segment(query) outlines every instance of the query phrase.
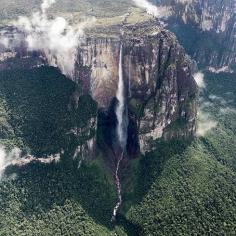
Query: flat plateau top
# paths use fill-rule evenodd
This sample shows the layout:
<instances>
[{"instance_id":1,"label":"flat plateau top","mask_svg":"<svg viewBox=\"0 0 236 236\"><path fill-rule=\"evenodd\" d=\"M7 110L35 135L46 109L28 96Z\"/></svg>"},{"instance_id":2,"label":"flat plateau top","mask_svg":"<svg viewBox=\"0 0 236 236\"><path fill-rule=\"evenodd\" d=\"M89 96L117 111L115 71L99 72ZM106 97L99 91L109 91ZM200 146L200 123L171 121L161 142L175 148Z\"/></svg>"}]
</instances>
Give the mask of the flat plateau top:
<instances>
[{"instance_id":1,"label":"flat plateau top","mask_svg":"<svg viewBox=\"0 0 236 236\"><path fill-rule=\"evenodd\" d=\"M121 0L117 1L109 0L57 0L48 11L48 15L52 17L61 16L68 20L71 24L76 26L82 22L87 21L89 22L89 27L85 27L86 34L92 37L107 37L116 38L120 36L120 29L125 25L128 30L133 27L134 31L140 35L143 34L151 34L157 31L156 21L152 16L147 14L143 9L136 7L132 0ZM0 26L10 25L12 20L16 19L20 16L30 16L34 12L38 11L42 2L41 0L18 0L17 3L13 0L1 0L0 9ZM138 33L137 26L141 26Z\"/></svg>"},{"instance_id":2,"label":"flat plateau top","mask_svg":"<svg viewBox=\"0 0 236 236\"><path fill-rule=\"evenodd\" d=\"M98 17L105 17L103 16L110 17L125 14L128 8L134 6L133 0L74 0L56 0L49 12L57 14L60 13L76 13L80 12L88 16L90 15ZM43 0L1 0L0 9L0 19L11 19L15 18L20 15L28 15L38 10Z\"/></svg>"}]
</instances>

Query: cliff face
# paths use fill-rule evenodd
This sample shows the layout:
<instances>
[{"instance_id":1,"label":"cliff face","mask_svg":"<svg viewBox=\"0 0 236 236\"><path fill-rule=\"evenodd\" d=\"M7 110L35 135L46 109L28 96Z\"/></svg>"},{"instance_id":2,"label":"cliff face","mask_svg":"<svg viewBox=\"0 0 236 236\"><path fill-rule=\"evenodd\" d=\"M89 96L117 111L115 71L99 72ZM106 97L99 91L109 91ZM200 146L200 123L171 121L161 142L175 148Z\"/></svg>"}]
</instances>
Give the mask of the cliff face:
<instances>
[{"instance_id":1,"label":"cliff face","mask_svg":"<svg viewBox=\"0 0 236 236\"><path fill-rule=\"evenodd\" d=\"M235 0L227 0L223 1L219 0L207 0L209 1L199 0L181 1L177 0L173 1L165 1L161 1L162 5L170 6L173 10L173 15L181 20L185 23L191 23L196 25L205 31L210 31L210 30L214 31L218 33L225 32L229 27L235 16Z\"/></svg>"},{"instance_id":2,"label":"cliff face","mask_svg":"<svg viewBox=\"0 0 236 236\"><path fill-rule=\"evenodd\" d=\"M179 45L174 35L163 29L157 26L149 28L146 24L136 27L123 27L124 32L122 38L88 38L84 44L80 49L78 60L79 76L84 81L85 89L89 88L93 98L98 102L102 114L101 119L106 120L105 125L102 121L98 122L106 127L110 127L111 133L107 134L108 130L105 130L105 141L108 145L112 145L111 140L114 135L114 131L116 119L114 114L114 110L116 102L114 99L116 94L118 81L119 51L121 42L123 46L123 70L126 87L126 92L125 96L128 106L129 121L128 134L128 144L127 149L131 154L135 154L136 150L131 147L140 145L141 151L145 152L151 148L152 142L162 137L169 139L175 137L187 137L193 135L195 131L196 113L196 86L192 76L191 65L191 61L185 54L183 49ZM88 73L83 73L85 67Z\"/></svg>"},{"instance_id":3,"label":"cliff face","mask_svg":"<svg viewBox=\"0 0 236 236\"><path fill-rule=\"evenodd\" d=\"M80 96L88 94L92 96L93 100L97 102L99 110L97 124L97 142L103 148L105 144L109 147L113 147L116 141L116 128L117 122L115 111L117 103L116 96L118 81L118 75L120 44L123 44L122 67L124 76L125 90L125 99L128 111L128 134L127 151L131 156L135 156L139 151L145 152L152 149L152 142L162 137L166 139L170 139L175 137L182 138L190 137L195 133L196 125L196 97L197 89L192 74L192 62L185 54L184 50L178 43L174 35L160 26L153 21L134 25L125 24L115 27L112 34L98 35L92 36L88 33L78 51L78 56L76 66L76 75L74 79L78 84L82 80L82 90L76 96L75 101L80 102ZM9 57L2 53L2 59L0 65L0 70L11 69L15 69L16 65L30 68L34 67L38 67L46 63L42 56L36 53L27 53L24 48L10 50ZM91 136L91 143L95 141ZM81 110L78 114L84 114ZM18 62L13 62L16 58ZM77 133L79 129L75 127ZM80 107L82 110L87 108ZM95 146L91 144L87 146Z\"/></svg>"},{"instance_id":4,"label":"cliff face","mask_svg":"<svg viewBox=\"0 0 236 236\"><path fill-rule=\"evenodd\" d=\"M169 20L169 26L175 33L181 37L193 37L193 41L195 42L195 49L193 48L189 48L189 50L194 57L200 64L217 67L234 66L236 62L236 43L235 39L236 33L236 5L234 0L227 0L223 1L219 0L200 0L180 1L177 0L173 1L161 1L161 4L170 7L172 10L172 16ZM186 29L187 33L184 34L186 26L191 26L193 30ZM187 34L194 34L194 30L197 37L190 36ZM188 47L194 47L194 44L186 45Z\"/></svg>"},{"instance_id":5,"label":"cliff face","mask_svg":"<svg viewBox=\"0 0 236 236\"><path fill-rule=\"evenodd\" d=\"M25 41L25 37L24 34L12 26L1 26L0 29L0 39L7 39L7 42L5 46L3 42L0 42L0 71L6 70L19 69L29 69L42 66L47 64L41 52L37 52L27 51L27 45Z\"/></svg>"}]
</instances>

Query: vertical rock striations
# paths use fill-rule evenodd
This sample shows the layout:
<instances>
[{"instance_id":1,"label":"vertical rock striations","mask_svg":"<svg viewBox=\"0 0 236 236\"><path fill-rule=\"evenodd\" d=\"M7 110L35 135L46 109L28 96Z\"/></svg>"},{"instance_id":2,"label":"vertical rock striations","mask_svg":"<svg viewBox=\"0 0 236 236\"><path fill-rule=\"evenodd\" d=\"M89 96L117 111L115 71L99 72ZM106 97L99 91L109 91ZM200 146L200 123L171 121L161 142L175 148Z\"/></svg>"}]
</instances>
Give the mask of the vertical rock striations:
<instances>
[{"instance_id":1,"label":"vertical rock striations","mask_svg":"<svg viewBox=\"0 0 236 236\"><path fill-rule=\"evenodd\" d=\"M188 137L194 134L195 130L196 114L196 86L192 76L191 66L192 62L186 55L182 47L180 47L174 35L154 24L150 27L147 23L132 27L126 26L124 31L123 46L123 76L125 88L125 95L127 99L129 119L127 151L131 154L135 155L140 147L143 152L150 150L153 141L163 137L167 139L177 137ZM90 91L93 97L98 103L101 110L106 114L107 120L112 120L112 108L116 94L119 76L118 73L120 39L115 37L106 37L102 38L88 38L86 42L81 48L78 61L79 67L85 67L90 68L90 75L86 78L90 85ZM136 150L132 149L136 146Z\"/></svg>"},{"instance_id":2,"label":"vertical rock striations","mask_svg":"<svg viewBox=\"0 0 236 236\"><path fill-rule=\"evenodd\" d=\"M121 124L116 115L116 106L120 104L125 107L124 112L127 113L127 138L126 151L129 156L136 156L140 151L145 152L152 147L152 143L161 138L169 139L172 138L186 138L191 136L195 133L196 125L196 99L197 89L192 74L192 62L178 42L173 34L159 26L159 22L153 21L140 22L135 24L126 24L108 27L106 28L106 32L104 35L104 28L96 28L96 33L92 34L88 32L86 37L78 50L75 82L82 81L82 90L79 96L88 94L98 103L97 138L97 142L102 147L110 147L113 149L117 145L116 134L117 123ZM0 56L4 57L0 62L0 69L12 68L20 63L12 64L12 57L17 58L23 62L25 60L23 66L26 67L29 62L29 68L41 66L46 63L43 59L43 55L33 52L29 55L24 48L19 48L12 51L9 59L2 54ZM119 85L122 86L122 103L118 103L116 96ZM123 60L122 73L122 84L119 84L119 70L120 60ZM124 33L122 37L122 55L120 52L120 29L123 28Z\"/></svg>"},{"instance_id":3,"label":"vertical rock striations","mask_svg":"<svg viewBox=\"0 0 236 236\"><path fill-rule=\"evenodd\" d=\"M236 4L235 0L199 0L181 1L177 0L171 1L161 0L156 5L167 6L172 9L172 17L169 18L168 22L169 26L168 27L176 33L187 50L199 63L201 65L219 68L228 66L235 67L236 61L236 8Z\"/></svg>"}]
</instances>

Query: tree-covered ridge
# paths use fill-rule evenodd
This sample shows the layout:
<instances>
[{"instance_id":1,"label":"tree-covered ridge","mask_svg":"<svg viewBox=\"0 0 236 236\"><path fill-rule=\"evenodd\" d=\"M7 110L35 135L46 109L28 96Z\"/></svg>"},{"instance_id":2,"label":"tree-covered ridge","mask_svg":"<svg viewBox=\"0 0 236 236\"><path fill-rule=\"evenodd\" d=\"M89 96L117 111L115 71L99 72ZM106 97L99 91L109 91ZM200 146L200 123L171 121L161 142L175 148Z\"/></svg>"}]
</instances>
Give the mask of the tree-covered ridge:
<instances>
[{"instance_id":1,"label":"tree-covered ridge","mask_svg":"<svg viewBox=\"0 0 236 236\"><path fill-rule=\"evenodd\" d=\"M141 159L139 163L133 163L129 172L133 173L132 181L132 185L125 180L126 188L132 191L125 191L126 201L124 213L129 220L140 227L139 234L142 235L234 235L236 231L236 161L235 157L236 149L236 131L235 92L236 84L235 75L231 74L216 74L206 73L206 89L201 92L201 108L202 112L208 112L213 120L217 121L217 126L202 137L197 137L193 142L189 144L179 141L173 141L169 143L161 142L157 144L156 151L150 153Z\"/></svg>"},{"instance_id":2,"label":"tree-covered ridge","mask_svg":"<svg viewBox=\"0 0 236 236\"><path fill-rule=\"evenodd\" d=\"M148 188L144 197L138 205L132 205L126 216L135 224L139 225L142 229L140 235L188 235L192 234L201 235L205 235L210 232L213 235L231 235L235 234L236 226L236 206L235 202L236 198L235 180L236 174L232 169L215 160L214 156L201 142L197 140L182 153L171 156L162 167L161 171L157 171L160 167L157 160L159 152L153 153L151 157L143 160L143 164L148 165L151 169L148 171L154 174L147 179L152 183L144 182L144 186L148 184ZM170 145L171 149L176 148Z\"/></svg>"},{"instance_id":3,"label":"tree-covered ridge","mask_svg":"<svg viewBox=\"0 0 236 236\"><path fill-rule=\"evenodd\" d=\"M108 229L104 225L108 226L110 221L111 209L115 202L115 192L107 177L98 165L92 163L88 164L83 164L78 171L78 164L66 165L61 162L48 165L33 163L27 166L19 168L15 167L8 168L7 172L10 176L12 173L17 174L16 179L0 182L0 223L1 227L0 231L0 235L65 235L110 235Z\"/></svg>"},{"instance_id":4,"label":"tree-covered ridge","mask_svg":"<svg viewBox=\"0 0 236 236\"><path fill-rule=\"evenodd\" d=\"M38 157L44 157L61 152L61 159L58 163L44 164L37 162L21 166L10 166L6 169L4 177L0 182L0 235L92 235L111 235L112 229L106 228L111 226L110 221L113 206L116 200L116 194L110 173L105 169L102 159L90 160L79 167L77 159L73 160L75 148L86 143L86 141L94 137L96 131L94 124L90 124L91 119L96 121L97 105L89 95L80 95L80 87L62 75L57 69L50 67L42 67L29 70L21 70L1 71L0 76L0 107L1 111L0 128L0 143L10 150L14 147L20 147L26 153L32 154Z\"/></svg>"},{"instance_id":5,"label":"tree-covered ridge","mask_svg":"<svg viewBox=\"0 0 236 236\"><path fill-rule=\"evenodd\" d=\"M29 70L18 70L4 71L0 73L0 142L8 147L17 146L40 157L65 151L63 157L59 163L44 164L35 162L21 167L17 166L8 167L6 173L7 179L0 182L0 235L97 235L208 235L234 235L236 231L236 170L235 151L236 129L235 94L236 82L234 74L218 74L206 73L206 89L202 90L200 97L201 112L210 114L210 119L214 119L218 125L202 137L196 137L193 142L175 140L168 142L161 141L155 144L157 149L129 163L124 163L121 174L122 182L123 205L117 220L113 225L110 220L117 198L111 172L103 155L99 151L95 157L89 157L78 169L78 161L72 159L76 147L83 144L97 133L88 121L97 117L97 105L90 96L80 94L80 85L76 85L59 73L57 69L48 67L42 67ZM74 98L75 94L80 95L78 101Z\"/></svg>"},{"instance_id":6,"label":"tree-covered ridge","mask_svg":"<svg viewBox=\"0 0 236 236\"><path fill-rule=\"evenodd\" d=\"M79 94L80 87L59 73L58 69L46 67L28 70L18 70L4 71L0 72L0 92L2 103L1 109L8 112L2 115L5 122L1 122L1 126L11 125L14 135L23 142L20 148L28 148L31 154L38 156L45 156L59 153L63 150L67 150L69 143L72 149L81 144L95 135L95 129L78 135L72 132L73 129L85 128L96 128L88 125L91 118L96 118L97 109L96 104L90 97L84 95L79 98L78 104L74 104L73 93L77 90ZM12 131L9 128L8 132Z\"/></svg>"}]
</instances>

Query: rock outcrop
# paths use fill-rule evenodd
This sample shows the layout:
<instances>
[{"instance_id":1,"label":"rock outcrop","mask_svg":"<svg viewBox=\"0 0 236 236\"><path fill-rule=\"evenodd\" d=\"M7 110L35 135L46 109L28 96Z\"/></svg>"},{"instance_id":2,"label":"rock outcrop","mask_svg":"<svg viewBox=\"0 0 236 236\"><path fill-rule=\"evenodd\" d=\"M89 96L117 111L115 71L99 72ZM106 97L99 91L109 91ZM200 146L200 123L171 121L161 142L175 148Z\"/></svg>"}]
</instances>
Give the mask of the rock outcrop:
<instances>
[{"instance_id":1,"label":"rock outcrop","mask_svg":"<svg viewBox=\"0 0 236 236\"><path fill-rule=\"evenodd\" d=\"M112 148L116 141L116 129L117 121L115 113L115 108L117 104L116 95L118 80L118 72L120 45L122 42L123 48L123 69L124 81L126 90L124 95L128 110L128 121L129 119L128 132L127 151L130 156L134 156L140 151L145 152L151 150L153 142L161 138L169 139L174 138L187 138L194 135L196 128L196 101L197 89L192 74L192 62L178 42L175 35L164 29L154 20L137 24L127 24L112 26L105 35L88 33L79 49L76 67L76 71L75 82L82 81L82 95L90 94L94 100L98 103L97 140L101 147L107 146ZM15 54L11 57L18 57L24 59L29 59L29 68L46 64L42 55L13 50ZM0 63L0 69L10 69L15 65L11 63L12 58L5 58ZM104 32L104 28L97 29L97 31ZM90 140L94 140L92 136ZM30 59L35 58L35 61Z\"/></svg>"},{"instance_id":2,"label":"rock outcrop","mask_svg":"<svg viewBox=\"0 0 236 236\"><path fill-rule=\"evenodd\" d=\"M223 1L219 0L214 1L208 0L209 1L202 0L178 1L180 0L168 1L164 0L157 4L167 6L172 10L172 17L168 18L169 27L180 37L188 37L194 41L195 45L191 44L191 42L184 45L187 49L200 65L204 65L219 68L227 66L235 67L236 61L236 8L236 4L234 0L227 0ZM184 39L181 41L185 42L188 40Z\"/></svg>"},{"instance_id":3,"label":"rock outcrop","mask_svg":"<svg viewBox=\"0 0 236 236\"><path fill-rule=\"evenodd\" d=\"M118 80L119 48L122 41L123 49L123 70L126 87L126 99L128 106L129 116L128 139L127 149L130 154L134 154L138 151L132 147L139 147L144 152L151 149L152 142L162 137L167 139L177 137L188 137L194 134L196 127L196 86L192 76L191 68L192 64L191 60L186 56L184 50L178 43L174 35L153 22L147 22L136 26L124 25L122 28L122 36L112 37L107 36L102 38L97 38L89 37L80 49L78 60L78 68L87 68L87 72L85 76L81 76L84 70L79 70L79 76L84 82L86 88L90 88L90 92L93 98L97 101L102 113L101 118L106 120L104 129L107 134L107 128L110 130L105 139L108 145L112 145L111 140L114 135L114 131L116 119L114 113L114 108L116 104L114 100L117 88Z\"/></svg>"}]
</instances>

